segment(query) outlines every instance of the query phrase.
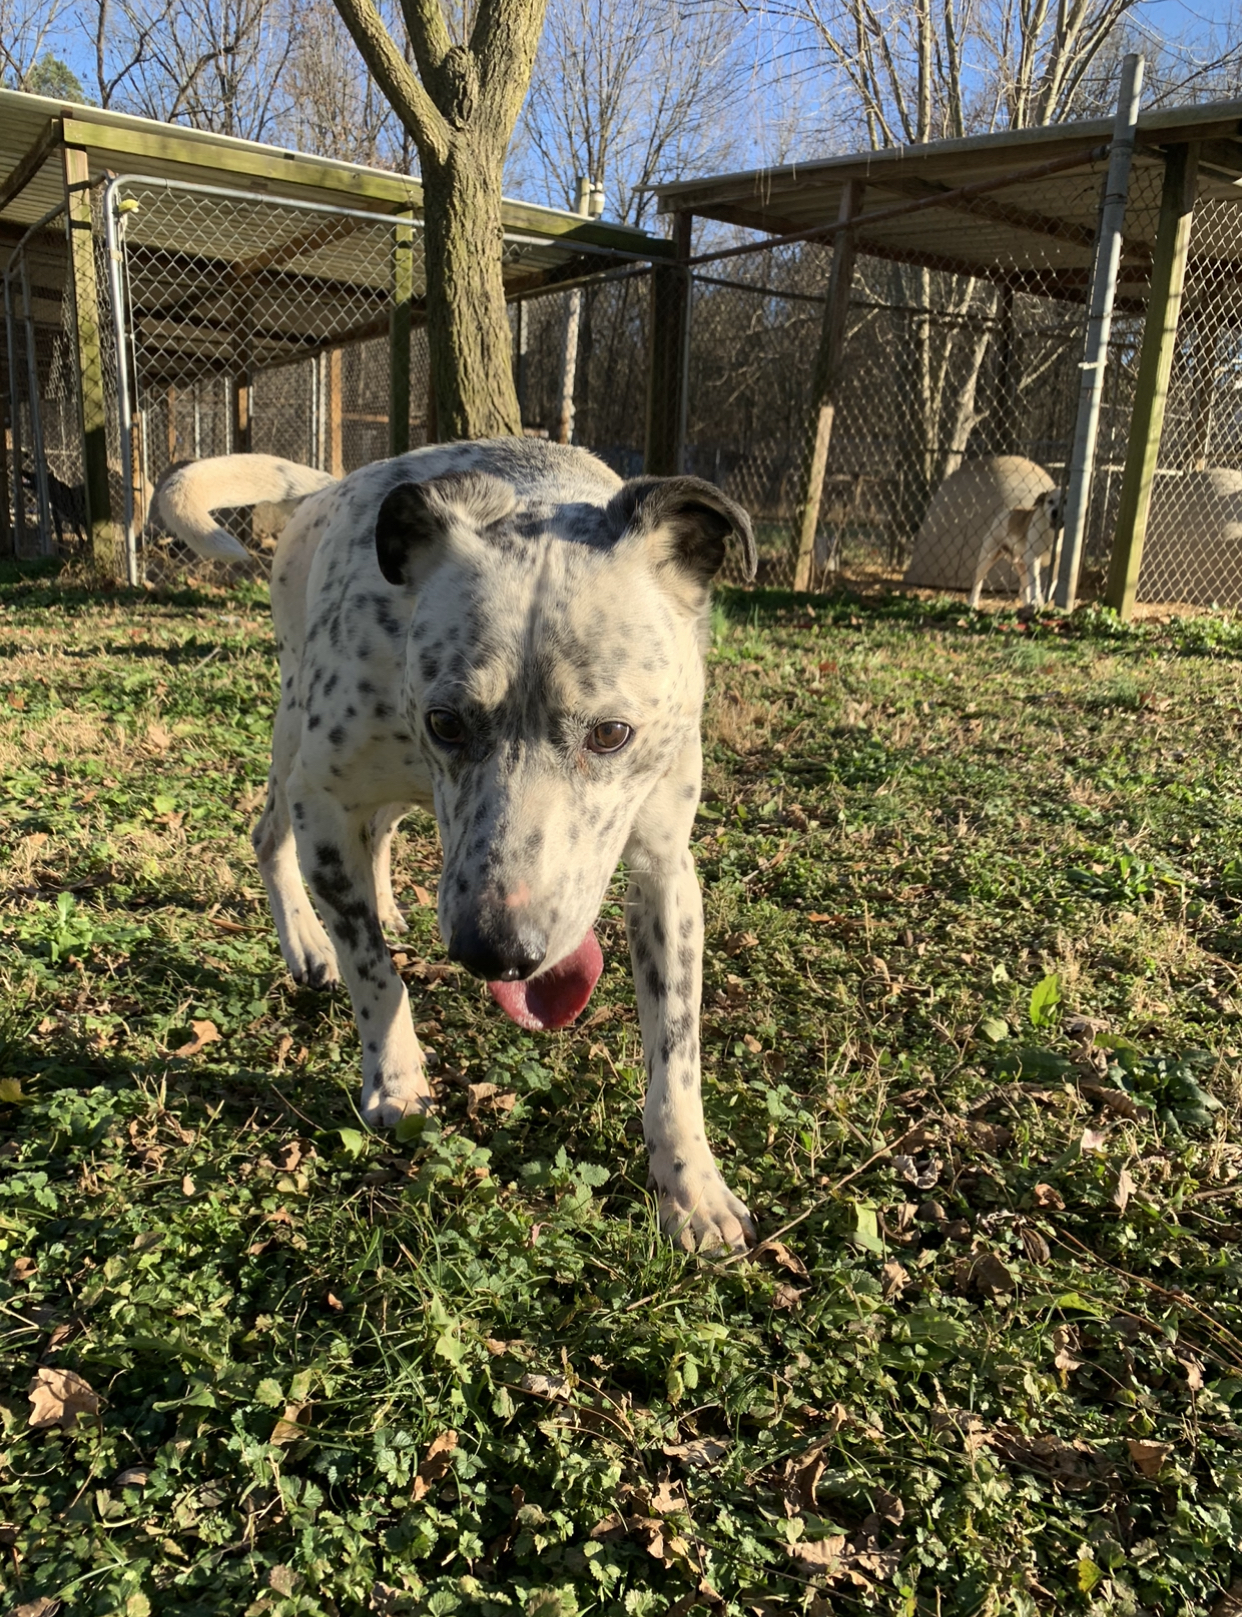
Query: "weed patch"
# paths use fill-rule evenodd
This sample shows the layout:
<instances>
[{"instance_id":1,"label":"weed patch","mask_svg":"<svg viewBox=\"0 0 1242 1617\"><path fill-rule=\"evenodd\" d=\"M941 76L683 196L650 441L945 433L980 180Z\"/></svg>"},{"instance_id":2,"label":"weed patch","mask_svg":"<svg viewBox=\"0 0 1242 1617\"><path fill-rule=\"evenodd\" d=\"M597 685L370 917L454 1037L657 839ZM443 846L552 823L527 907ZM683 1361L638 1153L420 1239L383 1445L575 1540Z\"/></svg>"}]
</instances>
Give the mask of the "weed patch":
<instances>
[{"instance_id":1,"label":"weed patch","mask_svg":"<svg viewBox=\"0 0 1242 1617\"><path fill-rule=\"evenodd\" d=\"M726 1172L758 1216L764 1246L734 1262L688 1260L661 1241L643 1180L641 1057L616 883L599 926L608 966L579 1026L538 1040L499 1017L483 989L446 965L434 928L435 824L414 814L399 838L393 878L412 928L397 952L440 1097L437 1117L377 1138L357 1118L359 1053L346 1000L296 989L284 973L245 836L265 778L276 665L259 591L92 596L42 570L1 577L0 800L9 834L0 848L0 1301L4 1322L0 1527L8 1599L37 1612L215 1614L944 1612L1202 1613L1242 1574L1242 1144L1240 632L1221 617L1128 628L1098 611L1030 623L912 599L723 594L715 612L705 782L694 847L708 912L703 1025L705 1111Z\"/></svg>"}]
</instances>

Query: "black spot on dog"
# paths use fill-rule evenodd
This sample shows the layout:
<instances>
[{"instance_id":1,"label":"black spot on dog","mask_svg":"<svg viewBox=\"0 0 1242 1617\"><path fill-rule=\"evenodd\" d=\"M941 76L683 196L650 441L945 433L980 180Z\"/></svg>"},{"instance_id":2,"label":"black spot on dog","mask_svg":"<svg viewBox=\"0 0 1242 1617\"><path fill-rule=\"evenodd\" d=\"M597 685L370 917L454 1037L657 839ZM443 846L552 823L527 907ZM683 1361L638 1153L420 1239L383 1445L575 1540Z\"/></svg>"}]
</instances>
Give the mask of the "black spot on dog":
<instances>
[{"instance_id":1,"label":"black spot on dog","mask_svg":"<svg viewBox=\"0 0 1242 1617\"><path fill-rule=\"evenodd\" d=\"M343 744L346 734L344 727L340 725L336 725L328 734L328 741L334 747L339 747Z\"/></svg>"}]
</instances>

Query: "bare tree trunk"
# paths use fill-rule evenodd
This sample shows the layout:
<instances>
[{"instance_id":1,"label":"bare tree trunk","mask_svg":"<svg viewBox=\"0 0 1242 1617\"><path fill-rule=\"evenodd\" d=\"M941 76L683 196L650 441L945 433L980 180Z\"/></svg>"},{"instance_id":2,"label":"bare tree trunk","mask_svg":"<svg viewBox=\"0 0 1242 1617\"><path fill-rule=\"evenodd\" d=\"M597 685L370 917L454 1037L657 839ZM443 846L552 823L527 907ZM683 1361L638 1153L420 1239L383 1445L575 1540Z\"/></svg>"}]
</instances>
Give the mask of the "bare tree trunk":
<instances>
[{"instance_id":1,"label":"bare tree trunk","mask_svg":"<svg viewBox=\"0 0 1242 1617\"><path fill-rule=\"evenodd\" d=\"M439 434L444 439L521 434L521 422L512 364L512 344L502 281L501 177L507 146L528 85L547 0L477 0L466 44L453 44L440 0L402 0L414 69L394 42L373 0L334 0L366 64L419 150L424 196L429 354Z\"/></svg>"},{"instance_id":2,"label":"bare tree trunk","mask_svg":"<svg viewBox=\"0 0 1242 1617\"><path fill-rule=\"evenodd\" d=\"M512 361L512 341L502 279L501 163L482 160L458 137L445 164L423 165L428 345L431 377L436 399L438 431L440 440L522 434Z\"/></svg>"}]
</instances>

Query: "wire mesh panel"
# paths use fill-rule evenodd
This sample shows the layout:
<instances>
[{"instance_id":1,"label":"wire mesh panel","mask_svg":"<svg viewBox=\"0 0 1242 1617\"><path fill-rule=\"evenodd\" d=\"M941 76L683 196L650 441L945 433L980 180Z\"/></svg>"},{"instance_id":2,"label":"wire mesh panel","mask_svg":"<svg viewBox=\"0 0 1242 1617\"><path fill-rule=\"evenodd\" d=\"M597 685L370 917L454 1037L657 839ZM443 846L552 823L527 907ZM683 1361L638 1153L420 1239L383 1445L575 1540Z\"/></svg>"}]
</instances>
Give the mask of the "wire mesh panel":
<instances>
[{"instance_id":1,"label":"wire mesh panel","mask_svg":"<svg viewBox=\"0 0 1242 1617\"><path fill-rule=\"evenodd\" d=\"M1101 164L1055 179L1041 205L1005 210L1006 236L999 238L984 273L969 273L934 255L889 252L862 237L854 263L827 449L813 522L812 584L823 585L836 576L881 578L934 589L987 591L1039 601L1050 589L1059 536L1059 490L1065 486L1081 373L1089 274L1081 265L1093 232L1060 222L1055 187L1098 195ZM819 243L764 248L695 269L692 298L686 469L717 482L751 511L757 525L763 582L791 584L810 489L808 422L815 412L815 363L825 319L834 248ZM1084 586L1099 585L1106 571L1132 399L1162 172L1152 163L1133 176L1122 279L1104 379L1099 455L1086 532Z\"/></svg>"},{"instance_id":2,"label":"wire mesh panel","mask_svg":"<svg viewBox=\"0 0 1242 1617\"><path fill-rule=\"evenodd\" d=\"M1242 604L1242 197L1201 195L1195 213L1171 379L1137 596L1147 602L1179 602L1235 608Z\"/></svg>"},{"instance_id":3,"label":"wire mesh panel","mask_svg":"<svg viewBox=\"0 0 1242 1617\"><path fill-rule=\"evenodd\" d=\"M58 214L27 235L11 256L4 277L4 308L7 364L5 373L9 493L13 519L14 553L20 557L70 553L86 541L81 441L75 359L73 354L64 219Z\"/></svg>"},{"instance_id":4,"label":"wire mesh panel","mask_svg":"<svg viewBox=\"0 0 1242 1617\"><path fill-rule=\"evenodd\" d=\"M108 188L119 263L114 285L128 365L121 413L124 457L129 469L126 506L147 574L185 559L179 547L161 528L151 501L161 475L178 462L234 452L268 452L341 475L390 452L390 318L395 299L397 254L409 235L409 224L391 218L211 188L127 178ZM411 447L426 440L427 368L425 334L417 327L411 337ZM224 513L224 520L259 559L276 544L260 513ZM415 236L415 295L423 285L421 241Z\"/></svg>"}]
</instances>

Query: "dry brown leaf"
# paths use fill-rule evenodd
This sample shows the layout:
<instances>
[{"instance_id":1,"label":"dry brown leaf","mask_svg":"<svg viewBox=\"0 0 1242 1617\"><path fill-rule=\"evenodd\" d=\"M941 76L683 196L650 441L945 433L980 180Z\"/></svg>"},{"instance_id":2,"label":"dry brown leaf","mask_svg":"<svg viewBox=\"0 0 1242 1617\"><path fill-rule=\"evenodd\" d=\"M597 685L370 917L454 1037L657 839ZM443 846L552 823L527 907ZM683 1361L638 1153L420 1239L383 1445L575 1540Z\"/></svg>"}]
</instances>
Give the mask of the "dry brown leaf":
<instances>
[{"instance_id":1,"label":"dry brown leaf","mask_svg":"<svg viewBox=\"0 0 1242 1617\"><path fill-rule=\"evenodd\" d=\"M1100 1154L1105 1151L1108 1138L1108 1131L1097 1129L1088 1126L1083 1129L1079 1144L1082 1154Z\"/></svg>"},{"instance_id":2,"label":"dry brown leaf","mask_svg":"<svg viewBox=\"0 0 1242 1617\"><path fill-rule=\"evenodd\" d=\"M129 1467L118 1474L115 1480L115 1485L121 1487L129 1486L140 1487L145 1487L149 1481L150 1471L146 1466Z\"/></svg>"},{"instance_id":3,"label":"dry brown leaf","mask_svg":"<svg viewBox=\"0 0 1242 1617\"><path fill-rule=\"evenodd\" d=\"M213 916L208 918L212 925L230 935L245 934L254 930L250 927L221 916Z\"/></svg>"},{"instance_id":4,"label":"dry brown leaf","mask_svg":"<svg viewBox=\"0 0 1242 1617\"><path fill-rule=\"evenodd\" d=\"M1060 1325L1053 1330L1052 1338L1054 1349L1054 1367L1058 1370L1063 1388L1067 1386L1069 1374L1082 1367L1083 1361L1076 1356L1078 1344L1078 1329L1071 1325Z\"/></svg>"},{"instance_id":5,"label":"dry brown leaf","mask_svg":"<svg viewBox=\"0 0 1242 1617\"><path fill-rule=\"evenodd\" d=\"M181 1188L183 1196L192 1197L196 1194L196 1186L192 1177L186 1174L183 1178Z\"/></svg>"},{"instance_id":6,"label":"dry brown leaf","mask_svg":"<svg viewBox=\"0 0 1242 1617\"><path fill-rule=\"evenodd\" d=\"M415 883L412 889L417 903L420 907L429 908L435 907L436 900L427 888Z\"/></svg>"},{"instance_id":7,"label":"dry brown leaf","mask_svg":"<svg viewBox=\"0 0 1242 1617\"><path fill-rule=\"evenodd\" d=\"M995 1155L1011 1142L1014 1137L1013 1130L1002 1125L988 1123L983 1121L973 1121L967 1124L967 1131L974 1144L990 1155Z\"/></svg>"},{"instance_id":8,"label":"dry brown leaf","mask_svg":"<svg viewBox=\"0 0 1242 1617\"><path fill-rule=\"evenodd\" d=\"M800 1278L809 1279L810 1275L803 1262L783 1242L776 1240L769 1240L761 1243L752 1250L751 1257L757 1261L768 1260Z\"/></svg>"},{"instance_id":9,"label":"dry brown leaf","mask_svg":"<svg viewBox=\"0 0 1242 1617\"><path fill-rule=\"evenodd\" d=\"M669 1457L677 1459L687 1466L698 1467L707 1467L723 1457L728 1451L730 1443L708 1438L697 1438L684 1443L663 1445L662 1452Z\"/></svg>"},{"instance_id":10,"label":"dry brown leaf","mask_svg":"<svg viewBox=\"0 0 1242 1617\"><path fill-rule=\"evenodd\" d=\"M33 1601L24 1603L12 1608L11 1617L55 1617L61 1609L61 1601L48 1597L39 1597Z\"/></svg>"},{"instance_id":11,"label":"dry brown leaf","mask_svg":"<svg viewBox=\"0 0 1242 1617\"><path fill-rule=\"evenodd\" d=\"M588 1536L591 1540L610 1542L616 1541L625 1537L627 1529L625 1521L619 1513L613 1512L597 1523L591 1530Z\"/></svg>"},{"instance_id":12,"label":"dry brown leaf","mask_svg":"<svg viewBox=\"0 0 1242 1617\"><path fill-rule=\"evenodd\" d=\"M898 1261L888 1261L881 1268L882 1292L885 1301L899 1296L909 1282L910 1277L906 1269Z\"/></svg>"},{"instance_id":13,"label":"dry brown leaf","mask_svg":"<svg viewBox=\"0 0 1242 1617\"><path fill-rule=\"evenodd\" d=\"M538 1373L529 1373L524 1375L520 1383L522 1390L544 1397L566 1397L570 1390L570 1383L567 1377Z\"/></svg>"},{"instance_id":14,"label":"dry brown leaf","mask_svg":"<svg viewBox=\"0 0 1242 1617\"><path fill-rule=\"evenodd\" d=\"M176 1057L187 1058L196 1055L208 1044L220 1041L222 1037L213 1021L205 1020L193 1020L190 1025L194 1035L193 1039L173 1052Z\"/></svg>"},{"instance_id":15,"label":"dry brown leaf","mask_svg":"<svg viewBox=\"0 0 1242 1617\"><path fill-rule=\"evenodd\" d=\"M970 1265L970 1284L984 1296L994 1298L1015 1290L1016 1282L1010 1270L995 1254L983 1253Z\"/></svg>"},{"instance_id":16,"label":"dry brown leaf","mask_svg":"<svg viewBox=\"0 0 1242 1617\"><path fill-rule=\"evenodd\" d=\"M345 1304L330 1290L328 1290L325 1297L325 1301L328 1307L335 1312L343 1312Z\"/></svg>"},{"instance_id":17,"label":"dry brown leaf","mask_svg":"<svg viewBox=\"0 0 1242 1617\"><path fill-rule=\"evenodd\" d=\"M758 936L751 932L746 931L729 934L726 938L724 945L726 953L732 957L758 945L759 941Z\"/></svg>"},{"instance_id":18,"label":"dry brown leaf","mask_svg":"<svg viewBox=\"0 0 1242 1617\"><path fill-rule=\"evenodd\" d=\"M1177 1361L1186 1372L1188 1391L1200 1391L1204 1388L1203 1369L1201 1363L1190 1355L1177 1355Z\"/></svg>"},{"instance_id":19,"label":"dry brown leaf","mask_svg":"<svg viewBox=\"0 0 1242 1617\"><path fill-rule=\"evenodd\" d=\"M498 1085L486 1082L468 1085L467 1092L468 1097L467 1114L470 1119L477 1119L484 1109L506 1113L512 1111L517 1101L516 1092L500 1093Z\"/></svg>"},{"instance_id":20,"label":"dry brown leaf","mask_svg":"<svg viewBox=\"0 0 1242 1617\"><path fill-rule=\"evenodd\" d=\"M1039 1231L1030 1226L1025 1225L1020 1228L1019 1234L1025 1254L1030 1261L1037 1264L1044 1264L1050 1261L1051 1251L1047 1241Z\"/></svg>"},{"instance_id":21,"label":"dry brown leaf","mask_svg":"<svg viewBox=\"0 0 1242 1617\"><path fill-rule=\"evenodd\" d=\"M43 1366L38 1370L30 1384L28 1396L32 1407L27 1426L38 1430L58 1425L66 1430L74 1430L81 1415L97 1415L101 1400L87 1382L73 1371Z\"/></svg>"},{"instance_id":22,"label":"dry brown leaf","mask_svg":"<svg viewBox=\"0 0 1242 1617\"><path fill-rule=\"evenodd\" d=\"M1175 1445L1131 1438L1126 1440L1131 1459L1140 1474L1147 1478L1156 1478Z\"/></svg>"},{"instance_id":23,"label":"dry brown leaf","mask_svg":"<svg viewBox=\"0 0 1242 1617\"><path fill-rule=\"evenodd\" d=\"M287 1403L283 1414L275 1424L269 1442L277 1446L295 1442L304 1435L304 1416L312 1405L309 1401L300 1403Z\"/></svg>"},{"instance_id":24,"label":"dry brown leaf","mask_svg":"<svg viewBox=\"0 0 1242 1617\"><path fill-rule=\"evenodd\" d=\"M452 1455L458 1445L458 1433L453 1430L446 1430L438 1435L432 1442L414 1480L411 1498L413 1502L417 1502L427 1495L433 1487L443 1480L452 1468Z\"/></svg>"},{"instance_id":25,"label":"dry brown leaf","mask_svg":"<svg viewBox=\"0 0 1242 1617\"><path fill-rule=\"evenodd\" d=\"M292 1226L294 1220L283 1205L265 1216L265 1221L274 1224Z\"/></svg>"},{"instance_id":26,"label":"dry brown leaf","mask_svg":"<svg viewBox=\"0 0 1242 1617\"><path fill-rule=\"evenodd\" d=\"M655 1513L663 1515L676 1511L684 1511L688 1509L688 1502L682 1485L679 1481L664 1480L659 1483L650 1501L650 1509Z\"/></svg>"},{"instance_id":27,"label":"dry brown leaf","mask_svg":"<svg viewBox=\"0 0 1242 1617\"><path fill-rule=\"evenodd\" d=\"M278 1151L273 1159L276 1167L284 1172L291 1172L295 1170L304 1157L301 1143L295 1140L287 1144Z\"/></svg>"},{"instance_id":28,"label":"dry brown leaf","mask_svg":"<svg viewBox=\"0 0 1242 1617\"><path fill-rule=\"evenodd\" d=\"M742 1042L745 1048L752 1054L762 1054L762 1045L752 1034L747 1034L743 1036Z\"/></svg>"},{"instance_id":29,"label":"dry brown leaf","mask_svg":"<svg viewBox=\"0 0 1242 1617\"><path fill-rule=\"evenodd\" d=\"M1064 1210L1065 1204L1063 1197L1053 1186L1041 1182L1035 1185L1032 1192L1032 1198L1036 1207L1057 1210Z\"/></svg>"},{"instance_id":30,"label":"dry brown leaf","mask_svg":"<svg viewBox=\"0 0 1242 1617\"><path fill-rule=\"evenodd\" d=\"M1127 1168L1123 1167L1119 1171L1111 1199L1121 1214L1125 1212L1130 1198L1136 1187L1134 1179Z\"/></svg>"},{"instance_id":31,"label":"dry brown leaf","mask_svg":"<svg viewBox=\"0 0 1242 1617\"><path fill-rule=\"evenodd\" d=\"M837 1568L846 1550L847 1540L843 1535L834 1535L813 1541L801 1541L788 1547L788 1553L801 1570L814 1576L830 1573Z\"/></svg>"},{"instance_id":32,"label":"dry brown leaf","mask_svg":"<svg viewBox=\"0 0 1242 1617\"><path fill-rule=\"evenodd\" d=\"M34 1276L37 1272L37 1265L34 1259L27 1256L20 1256L13 1261L9 1273L9 1280L14 1283L27 1280Z\"/></svg>"},{"instance_id":33,"label":"dry brown leaf","mask_svg":"<svg viewBox=\"0 0 1242 1617\"><path fill-rule=\"evenodd\" d=\"M776 1287L773 1294L772 1307L776 1310L791 1310L799 1306L804 1294L803 1290L781 1281Z\"/></svg>"}]
</instances>

